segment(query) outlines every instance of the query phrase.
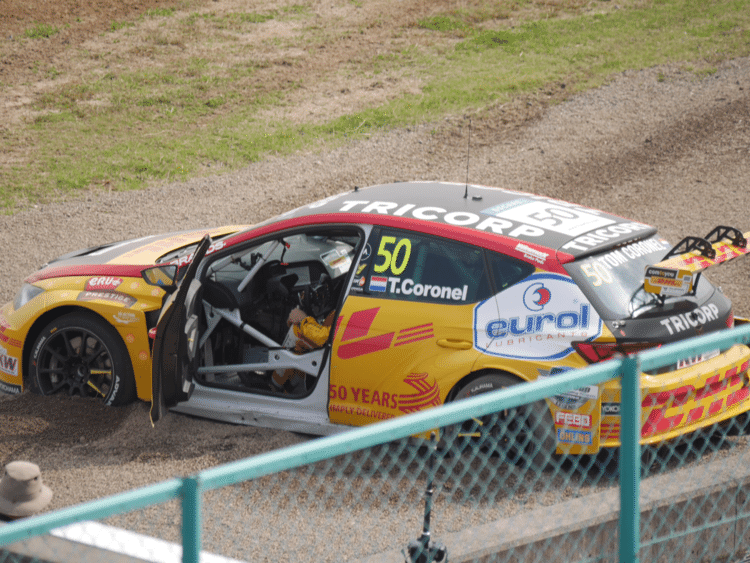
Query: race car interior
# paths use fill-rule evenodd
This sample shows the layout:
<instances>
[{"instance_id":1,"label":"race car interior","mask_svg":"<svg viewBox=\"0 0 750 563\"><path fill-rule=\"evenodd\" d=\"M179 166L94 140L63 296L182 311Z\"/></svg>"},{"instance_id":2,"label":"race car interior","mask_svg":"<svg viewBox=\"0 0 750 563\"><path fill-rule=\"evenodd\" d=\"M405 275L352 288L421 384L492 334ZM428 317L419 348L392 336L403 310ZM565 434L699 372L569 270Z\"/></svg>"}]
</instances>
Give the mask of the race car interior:
<instances>
[{"instance_id":1,"label":"race car interior","mask_svg":"<svg viewBox=\"0 0 750 563\"><path fill-rule=\"evenodd\" d=\"M214 260L206 269L202 297L203 313L199 346L202 356L195 379L201 384L264 394L280 394L302 397L312 392L325 359L326 345L313 349L309 346L301 346L294 330L288 323L292 310L297 309L315 320L327 336L339 305L363 234L352 228L328 229L324 231L317 230L275 238Z\"/></svg>"}]
</instances>

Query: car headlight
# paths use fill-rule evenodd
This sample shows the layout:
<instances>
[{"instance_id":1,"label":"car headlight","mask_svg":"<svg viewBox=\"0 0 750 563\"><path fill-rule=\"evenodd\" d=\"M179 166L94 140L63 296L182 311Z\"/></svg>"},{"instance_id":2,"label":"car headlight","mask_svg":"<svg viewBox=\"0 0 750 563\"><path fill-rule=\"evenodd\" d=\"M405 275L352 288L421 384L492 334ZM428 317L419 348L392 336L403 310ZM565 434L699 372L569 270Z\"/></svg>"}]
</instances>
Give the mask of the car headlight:
<instances>
[{"instance_id":1,"label":"car headlight","mask_svg":"<svg viewBox=\"0 0 750 563\"><path fill-rule=\"evenodd\" d=\"M14 311L19 309L35 297L45 291L44 289L25 282L17 294L14 300Z\"/></svg>"}]
</instances>

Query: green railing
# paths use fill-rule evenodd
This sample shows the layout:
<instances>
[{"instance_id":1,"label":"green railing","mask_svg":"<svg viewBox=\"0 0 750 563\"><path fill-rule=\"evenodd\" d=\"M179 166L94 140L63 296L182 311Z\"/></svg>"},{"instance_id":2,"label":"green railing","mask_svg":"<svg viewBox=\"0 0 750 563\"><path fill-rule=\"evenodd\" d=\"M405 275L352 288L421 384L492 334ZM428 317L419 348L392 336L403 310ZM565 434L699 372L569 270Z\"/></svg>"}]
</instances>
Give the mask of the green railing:
<instances>
[{"instance_id":1,"label":"green railing","mask_svg":"<svg viewBox=\"0 0 750 563\"><path fill-rule=\"evenodd\" d=\"M0 526L0 545L18 547L43 538L52 530L78 522L96 520L182 544L183 562L199 562L203 550L242 560L286 560L296 557L319 561L361 560L380 561L404 560L401 550L423 530L424 491L435 481L430 522L442 535L451 560L542 560L544 549L562 549L563 540L590 547L565 561L639 561L645 548L666 562L682 555L664 553L666 542L698 542L687 551L698 555L695 561L731 561L745 549L737 536L750 519L749 504L742 491L745 482L737 469L726 485L711 482L714 474L703 464L714 461L724 468L750 466L740 430L714 427L686 447L666 444L662 470L653 477L657 493L677 483L683 496L642 506L643 469L640 444L641 398L639 373L717 349L750 342L750 324L736 328L540 380L293 446L114 496ZM450 444L432 445L411 436L489 416L589 385L597 385L618 376L622 380L620 466L608 458L585 456L549 457L549 465L539 467L498 455L497 450L476 445L459 451ZM698 501L684 496L699 472L709 477ZM561 531L548 530L546 514L568 521ZM517 537L538 527L533 551ZM12 547L0 552L0 562L29 561L17 557ZM701 517L688 522L683 515L693 510L690 503L703 502L695 510ZM80 553L66 560L87 560ZM649 519L642 523L642 511L648 509Z\"/></svg>"}]
</instances>

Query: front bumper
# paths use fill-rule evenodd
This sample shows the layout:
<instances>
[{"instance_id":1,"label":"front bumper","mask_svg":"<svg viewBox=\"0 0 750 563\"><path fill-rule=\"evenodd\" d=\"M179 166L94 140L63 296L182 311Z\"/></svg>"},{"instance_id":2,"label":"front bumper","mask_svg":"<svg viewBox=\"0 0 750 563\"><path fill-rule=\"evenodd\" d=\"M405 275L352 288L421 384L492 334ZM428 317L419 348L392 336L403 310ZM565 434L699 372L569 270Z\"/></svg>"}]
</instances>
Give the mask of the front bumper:
<instances>
[{"instance_id":1,"label":"front bumper","mask_svg":"<svg viewBox=\"0 0 750 563\"><path fill-rule=\"evenodd\" d=\"M23 389L22 382L22 360L23 342L18 331L13 329L8 319L9 315L13 309L12 303L8 303L0 308L0 392L11 394L17 394L21 393Z\"/></svg>"}]
</instances>

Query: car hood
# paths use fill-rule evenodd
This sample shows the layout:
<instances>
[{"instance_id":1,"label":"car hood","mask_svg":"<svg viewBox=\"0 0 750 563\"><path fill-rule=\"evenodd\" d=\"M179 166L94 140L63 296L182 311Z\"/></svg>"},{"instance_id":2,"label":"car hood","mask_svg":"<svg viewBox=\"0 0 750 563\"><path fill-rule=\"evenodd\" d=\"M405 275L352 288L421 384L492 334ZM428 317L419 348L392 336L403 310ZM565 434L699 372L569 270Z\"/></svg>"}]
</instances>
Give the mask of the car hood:
<instances>
[{"instance_id":1,"label":"car hood","mask_svg":"<svg viewBox=\"0 0 750 563\"><path fill-rule=\"evenodd\" d=\"M231 225L216 228L177 232L150 236L106 244L72 252L52 260L25 280L29 283L55 277L81 275L140 275L140 271L156 264L161 257L197 243L207 234L214 238L224 237L245 229L246 225Z\"/></svg>"}]
</instances>

